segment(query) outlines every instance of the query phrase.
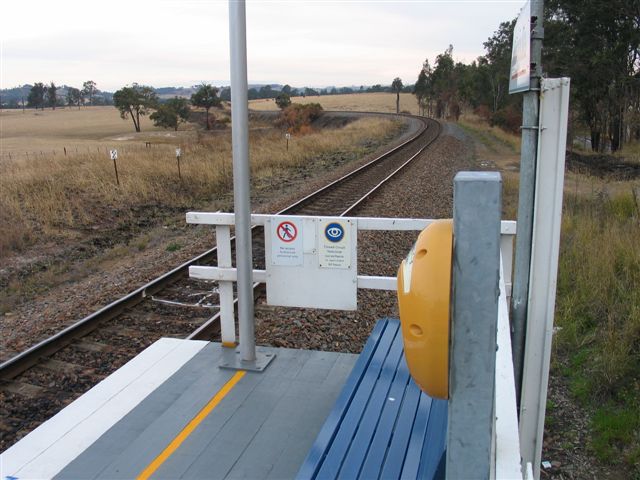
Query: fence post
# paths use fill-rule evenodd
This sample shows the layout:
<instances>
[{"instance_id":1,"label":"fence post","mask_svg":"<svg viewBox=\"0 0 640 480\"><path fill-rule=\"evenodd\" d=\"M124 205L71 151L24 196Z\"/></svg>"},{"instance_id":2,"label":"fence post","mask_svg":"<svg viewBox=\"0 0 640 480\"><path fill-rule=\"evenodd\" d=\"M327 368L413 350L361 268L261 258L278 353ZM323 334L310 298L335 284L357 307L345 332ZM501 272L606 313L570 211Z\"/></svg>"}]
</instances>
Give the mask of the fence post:
<instances>
[{"instance_id":1,"label":"fence post","mask_svg":"<svg viewBox=\"0 0 640 480\"><path fill-rule=\"evenodd\" d=\"M236 347L236 342L234 312L233 282L220 281L219 286L220 320L221 330L221 342L224 347ZM231 268L232 264L230 232L230 226L226 225L216 225L216 238L218 267L225 268Z\"/></svg>"},{"instance_id":2,"label":"fence post","mask_svg":"<svg viewBox=\"0 0 640 480\"><path fill-rule=\"evenodd\" d=\"M486 479L490 478L494 408L496 337L499 289L501 209L501 176L495 172L459 172L454 179L454 227L452 313L450 359L446 473L446 479Z\"/></svg>"}]
</instances>

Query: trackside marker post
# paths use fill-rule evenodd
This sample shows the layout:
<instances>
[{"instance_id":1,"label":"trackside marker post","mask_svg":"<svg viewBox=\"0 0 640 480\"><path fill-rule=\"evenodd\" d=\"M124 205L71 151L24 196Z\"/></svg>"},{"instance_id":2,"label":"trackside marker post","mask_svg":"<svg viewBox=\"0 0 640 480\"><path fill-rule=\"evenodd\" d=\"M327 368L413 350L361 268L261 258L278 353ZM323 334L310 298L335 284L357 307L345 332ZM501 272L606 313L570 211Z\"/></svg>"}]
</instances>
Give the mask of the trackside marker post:
<instances>
[{"instance_id":1,"label":"trackside marker post","mask_svg":"<svg viewBox=\"0 0 640 480\"><path fill-rule=\"evenodd\" d=\"M118 153L116 149L112 149L109 153L110 153L110 157L113 162L114 166L115 173L117 185L120 186L119 178L118 173L117 166L117 162Z\"/></svg>"},{"instance_id":2,"label":"trackside marker post","mask_svg":"<svg viewBox=\"0 0 640 480\"><path fill-rule=\"evenodd\" d=\"M175 153L176 153L177 165L179 177L180 181L182 181L180 165L181 151L181 149L180 148L176 148Z\"/></svg>"}]
</instances>

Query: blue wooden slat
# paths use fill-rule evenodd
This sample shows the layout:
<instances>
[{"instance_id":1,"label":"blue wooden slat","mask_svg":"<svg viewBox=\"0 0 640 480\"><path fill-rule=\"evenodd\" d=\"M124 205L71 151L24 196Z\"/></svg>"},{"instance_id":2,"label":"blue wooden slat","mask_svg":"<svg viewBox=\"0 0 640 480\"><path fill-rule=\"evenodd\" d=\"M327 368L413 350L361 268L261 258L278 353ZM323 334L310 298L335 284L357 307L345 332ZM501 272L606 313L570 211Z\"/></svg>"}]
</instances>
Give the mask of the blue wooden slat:
<instances>
[{"instance_id":1,"label":"blue wooden slat","mask_svg":"<svg viewBox=\"0 0 640 480\"><path fill-rule=\"evenodd\" d=\"M356 434L348 450L345 455L345 459L339 473L340 477L349 479L357 477L367 453L382 413L384 405L389 402L389 391L400 360L403 354L403 346L402 337L399 332L392 344L374 388L365 411L362 417ZM386 448L380 451L379 455L384 455Z\"/></svg>"},{"instance_id":2,"label":"blue wooden slat","mask_svg":"<svg viewBox=\"0 0 640 480\"><path fill-rule=\"evenodd\" d=\"M423 445L428 425L429 417L432 405L432 398L421 392L417 415L414 422L409 444L407 448L404 464L400 478L405 479L416 479L419 468Z\"/></svg>"},{"instance_id":3,"label":"blue wooden slat","mask_svg":"<svg viewBox=\"0 0 640 480\"><path fill-rule=\"evenodd\" d=\"M421 391L410 378L403 352L399 321L389 319L378 322L333 409L326 421L298 474L297 479L328 478L383 478L394 479L401 478L440 479L444 473L443 455L446 445L447 401L433 400ZM392 396L396 401L387 401Z\"/></svg>"},{"instance_id":4,"label":"blue wooden slat","mask_svg":"<svg viewBox=\"0 0 640 480\"><path fill-rule=\"evenodd\" d=\"M320 466L321 462L332 442L338 430L338 426L344 417L362 380L362 379L388 323L381 319L376 324L347 381L331 412L327 418L297 475L298 479L307 479L314 478Z\"/></svg>"},{"instance_id":5,"label":"blue wooden slat","mask_svg":"<svg viewBox=\"0 0 640 480\"><path fill-rule=\"evenodd\" d=\"M445 472L438 472L438 467L443 456L446 450L446 431L448 411L448 400L434 399L431 410L429 422L421 456L420 466L417 478L424 479L435 479L440 477L437 474Z\"/></svg>"},{"instance_id":6,"label":"blue wooden slat","mask_svg":"<svg viewBox=\"0 0 640 480\"><path fill-rule=\"evenodd\" d=\"M351 443L378 377L389 350L398 331L399 323L395 322L387 322L385 333L380 340L366 372L356 392L350 407L343 418L342 422L317 475L319 479L336 478L344 459L344 455Z\"/></svg>"},{"instance_id":7,"label":"blue wooden slat","mask_svg":"<svg viewBox=\"0 0 640 480\"><path fill-rule=\"evenodd\" d=\"M384 462L380 478L394 480L398 479L403 465L403 461L409 440L419 401L421 392L412 381L408 384L392 438Z\"/></svg>"},{"instance_id":8,"label":"blue wooden slat","mask_svg":"<svg viewBox=\"0 0 640 480\"><path fill-rule=\"evenodd\" d=\"M404 355L401 360L391 388L389 394L396 401L386 403L384 407L378 427L373 438L362 468L359 478L366 479L378 478L383 463L386 455L386 450L391 441L392 436L394 432L394 427L402 405L409 377L409 374Z\"/></svg>"}]
</instances>

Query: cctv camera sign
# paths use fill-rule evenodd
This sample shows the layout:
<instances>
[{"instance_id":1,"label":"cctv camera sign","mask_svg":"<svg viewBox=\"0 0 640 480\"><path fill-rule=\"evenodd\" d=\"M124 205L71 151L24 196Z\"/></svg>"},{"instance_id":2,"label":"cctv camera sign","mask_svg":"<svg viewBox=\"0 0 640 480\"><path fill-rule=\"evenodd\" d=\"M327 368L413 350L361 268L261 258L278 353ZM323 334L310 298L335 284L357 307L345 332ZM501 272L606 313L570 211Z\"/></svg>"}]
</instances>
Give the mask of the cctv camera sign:
<instances>
[{"instance_id":1,"label":"cctv camera sign","mask_svg":"<svg viewBox=\"0 0 640 480\"><path fill-rule=\"evenodd\" d=\"M320 245L319 252L319 268L347 269L351 267L351 254L350 229L349 220L319 220Z\"/></svg>"}]
</instances>

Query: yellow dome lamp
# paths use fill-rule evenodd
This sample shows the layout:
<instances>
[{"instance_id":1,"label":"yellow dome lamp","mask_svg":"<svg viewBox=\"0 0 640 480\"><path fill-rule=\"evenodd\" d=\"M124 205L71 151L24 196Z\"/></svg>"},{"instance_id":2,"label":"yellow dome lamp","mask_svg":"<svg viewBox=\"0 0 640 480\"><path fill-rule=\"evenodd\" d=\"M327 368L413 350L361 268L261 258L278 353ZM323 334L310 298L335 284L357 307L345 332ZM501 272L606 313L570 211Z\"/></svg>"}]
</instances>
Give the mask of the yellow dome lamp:
<instances>
[{"instance_id":1,"label":"yellow dome lamp","mask_svg":"<svg viewBox=\"0 0 640 480\"><path fill-rule=\"evenodd\" d=\"M449 399L449 355L451 282L453 235L453 220L437 220L427 226L419 235L415 245L400 265L397 277L398 286L397 293L406 360L412 377L421 389L434 398Z\"/></svg>"}]
</instances>

